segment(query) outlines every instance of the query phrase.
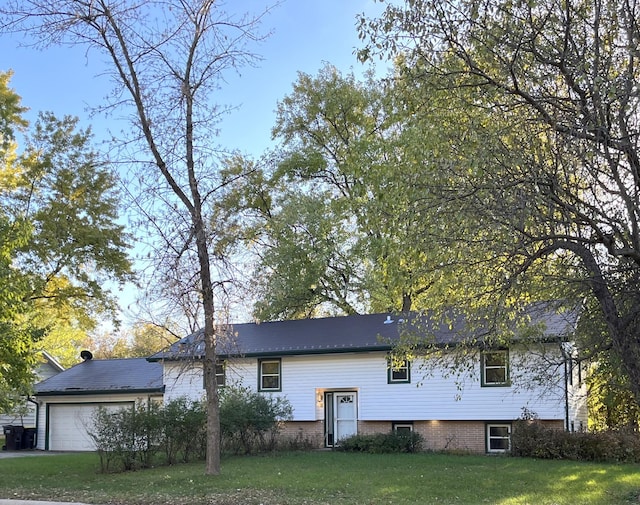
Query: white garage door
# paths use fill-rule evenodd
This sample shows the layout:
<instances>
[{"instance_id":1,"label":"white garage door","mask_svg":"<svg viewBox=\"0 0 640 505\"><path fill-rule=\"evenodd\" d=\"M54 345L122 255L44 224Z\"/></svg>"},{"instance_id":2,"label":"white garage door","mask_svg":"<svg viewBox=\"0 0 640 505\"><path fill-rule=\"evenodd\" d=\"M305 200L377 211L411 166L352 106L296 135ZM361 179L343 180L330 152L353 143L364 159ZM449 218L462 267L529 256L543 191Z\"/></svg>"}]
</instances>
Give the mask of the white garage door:
<instances>
[{"instance_id":1,"label":"white garage door","mask_svg":"<svg viewBox=\"0 0 640 505\"><path fill-rule=\"evenodd\" d=\"M49 411L48 434L49 450L68 451L95 451L95 446L87 432L91 427L94 413L100 406L112 410L123 408L131 408L133 402L124 402L120 403L84 404L49 404Z\"/></svg>"}]
</instances>

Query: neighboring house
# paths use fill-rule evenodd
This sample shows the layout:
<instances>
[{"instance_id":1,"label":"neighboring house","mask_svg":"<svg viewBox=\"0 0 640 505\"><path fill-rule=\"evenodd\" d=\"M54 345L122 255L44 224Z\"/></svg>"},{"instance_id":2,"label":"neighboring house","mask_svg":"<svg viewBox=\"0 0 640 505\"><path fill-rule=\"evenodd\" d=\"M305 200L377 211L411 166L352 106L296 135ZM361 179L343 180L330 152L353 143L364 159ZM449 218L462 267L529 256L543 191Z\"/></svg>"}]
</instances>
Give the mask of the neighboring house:
<instances>
[{"instance_id":1,"label":"neighboring house","mask_svg":"<svg viewBox=\"0 0 640 505\"><path fill-rule=\"evenodd\" d=\"M390 365L389 353L402 332L430 333L441 346L453 346L460 341L463 326L431 328L425 319L408 321L384 314L233 325L218 331L217 344L220 361L216 369L219 386L238 384L266 394L287 397L293 408L293 420L285 423L285 435L304 437L319 447L334 447L342 438L358 433L388 432L392 430L414 430L424 436L426 448L436 450L452 449L476 452L503 452L509 449L512 424L524 414L534 413L549 426L570 430L586 428L586 389L569 366L571 348L568 341L574 331L576 319L574 315L537 311L531 313L532 323L544 326L544 335L531 346L517 345L511 348L477 348L469 354L459 374L418 357ZM165 402L184 396L197 400L204 396L202 358L205 351L201 333L195 333L148 359L163 364ZM546 376L543 386L535 380Z\"/></svg>"},{"instance_id":2,"label":"neighboring house","mask_svg":"<svg viewBox=\"0 0 640 505\"><path fill-rule=\"evenodd\" d=\"M0 414L0 426L13 425L22 426L32 428L36 426L36 404L26 398L24 404L13 412L9 412ZM46 352L42 352L40 362L35 370L36 380L41 381L45 380L65 370L57 361L56 359Z\"/></svg>"},{"instance_id":3,"label":"neighboring house","mask_svg":"<svg viewBox=\"0 0 640 505\"><path fill-rule=\"evenodd\" d=\"M36 448L43 450L90 451L95 449L94 443L86 431L91 427L92 416L99 407L114 409L131 406L137 402L162 401L164 389L162 379L162 366L158 363L149 362L144 358L101 360L93 360L89 352L83 351L82 356L84 361L36 385L35 392L38 407Z\"/></svg>"}]
</instances>

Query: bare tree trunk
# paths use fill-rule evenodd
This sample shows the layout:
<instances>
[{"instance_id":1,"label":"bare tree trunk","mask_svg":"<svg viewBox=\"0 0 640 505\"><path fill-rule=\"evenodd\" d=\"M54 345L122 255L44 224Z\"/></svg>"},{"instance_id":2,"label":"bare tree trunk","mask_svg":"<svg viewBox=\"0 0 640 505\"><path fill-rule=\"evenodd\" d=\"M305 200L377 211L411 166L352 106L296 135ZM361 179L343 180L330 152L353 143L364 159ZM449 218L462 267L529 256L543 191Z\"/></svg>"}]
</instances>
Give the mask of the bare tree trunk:
<instances>
[{"instance_id":1,"label":"bare tree trunk","mask_svg":"<svg viewBox=\"0 0 640 505\"><path fill-rule=\"evenodd\" d=\"M215 0L168 0L162 3L107 0L3 0L0 6L0 24L34 35L41 44L75 44L98 49L108 56L117 87L114 91L112 108L127 103L133 106L132 125L140 135L131 145L141 140L146 159L134 159L144 167L137 175L140 192L149 192L151 203L149 209L142 209L166 249L159 261L166 261L166 250L179 262L185 257L187 263L197 255L197 286L193 291L204 311L205 361L204 366L207 401L207 475L220 474L220 422L215 368L216 362L215 301L211 266L209 222L202 210L206 201L218 188L214 176L217 170L209 144L215 142L215 124L221 112L211 99L217 90L223 72L254 60L256 56L244 48L247 42L261 39L256 33L261 16L231 16L219 8ZM148 22L158 9L166 9L163 26ZM149 153L159 174L146 173ZM169 220L163 230L153 221L159 215Z\"/></svg>"}]
</instances>

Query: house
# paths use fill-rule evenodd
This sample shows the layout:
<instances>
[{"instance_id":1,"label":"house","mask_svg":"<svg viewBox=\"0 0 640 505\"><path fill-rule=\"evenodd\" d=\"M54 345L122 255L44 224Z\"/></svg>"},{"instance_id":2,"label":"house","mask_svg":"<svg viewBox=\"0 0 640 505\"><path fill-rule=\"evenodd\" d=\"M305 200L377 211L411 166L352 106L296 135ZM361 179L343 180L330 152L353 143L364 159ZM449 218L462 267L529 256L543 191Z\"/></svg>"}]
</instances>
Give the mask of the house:
<instances>
[{"instance_id":1,"label":"house","mask_svg":"<svg viewBox=\"0 0 640 505\"><path fill-rule=\"evenodd\" d=\"M390 364L390 351L402 335L430 334L441 347L459 344L465 331L463 322L435 326L426 318L405 319L390 315L380 314L234 325L218 329L217 347L220 360L216 368L219 386L242 385L266 394L287 397L293 408L293 420L285 423L285 435L304 437L319 447L334 447L342 438L358 433L388 432L392 430L415 430L423 435L427 448L435 450L453 449L477 452L503 452L509 448L512 423L526 413L535 413L540 420L559 429L586 429L586 388L569 368L571 350L568 340L575 328L576 314L558 314L543 307L531 311L532 324L543 326L542 334L533 345L516 345L509 348L474 348L468 354L462 367L456 372L420 357L406 359ZM166 402L182 396L198 399L204 396L202 359L204 352L202 333L195 333L148 359L162 364Z\"/></svg>"},{"instance_id":2,"label":"house","mask_svg":"<svg viewBox=\"0 0 640 505\"><path fill-rule=\"evenodd\" d=\"M93 451L95 447L89 433L92 417L98 408L116 409L131 406L139 402L162 401L164 389L162 379L162 366L158 363L150 362L143 358L100 360L93 360L90 352L83 350L82 355L84 361L35 385L35 395L38 408L37 417L37 425L36 448L42 450Z\"/></svg>"},{"instance_id":3,"label":"house","mask_svg":"<svg viewBox=\"0 0 640 505\"><path fill-rule=\"evenodd\" d=\"M454 372L440 363L450 355L446 351L439 360L409 355L391 362L389 354L401 337L427 334L442 348L459 345L467 330L462 322L436 325L426 317L379 314L223 326L218 328L216 377L220 387L243 385L265 394L287 397L293 409L293 420L285 422L283 436L302 437L319 447L335 447L343 438L356 433L388 432L392 430L414 430L424 437L426 448L436 450L461 450L484 453L508 451L512 424L525 413L533 412L547 425L569 430L586 427L586 389L577 370L572 370L570 338L577 322L574 314L560 314L544 309L531 312L531 322L544 329L536 342L503 348L477 346L469 349L462 366ZM56 450L91 450L93 446L86 432L90 416L97 407L118 408L140 401L169 401L182 397L198 400L204 397L203 363L204 345L200 331L145 359L121 360L88 360L36 386L38 405L38 448Z\"/></svg>"},{"instance_id":4,"label":"house","mask_svg":"<svg viewBox=\"0 0 640 505\"><path fill-rule=\"evenodd\" d=\"M9 412L0 413L0 426L15 425L32 428L36 426L36 404L29 399L25 399L24 403L13 411ZM43 381L63 371L64 369L53 356L48 353L43 351L41 354L40 364L35 368L35 375L38 381Z\"/></svg>"}]
</instances>

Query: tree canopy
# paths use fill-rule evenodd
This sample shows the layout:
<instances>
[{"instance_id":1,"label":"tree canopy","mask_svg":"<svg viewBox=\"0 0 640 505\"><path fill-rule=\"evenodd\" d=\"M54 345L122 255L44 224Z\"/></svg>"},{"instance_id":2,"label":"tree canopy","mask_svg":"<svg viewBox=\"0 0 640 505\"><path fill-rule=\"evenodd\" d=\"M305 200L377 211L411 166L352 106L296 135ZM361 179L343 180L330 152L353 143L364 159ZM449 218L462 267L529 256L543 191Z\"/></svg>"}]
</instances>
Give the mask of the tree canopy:
<instances>
[{"instance_id":1,"label":"tree canopy","mask_svg":"<svg viewBox=\"0 0 640 505\"><path fill-rule=\"evenodd\" d=\"M504 277L502 283L490 282L497 296L526 291L533 279L550 295L582 306L584 328L598 328L597 338L583 341L583 356L597 361L614 355L636 399L640 400L640 344L637 337L640 313L638 274L640 270L638 111L638 5L608 0L558 2L543 0L535 2L491 0L442 1L410 0L405 7L389 4L381 19L361 21L361 35L368 43L361 53L362 57L402 55L403 71L419 91L427 86L448 91L448 108L465 120L469 117L487 118L471 129L457 130L445 144L454 184L448 188L457 205L473 213L491 236L487 265ZM465 150L459 160L450 156L468 143L468 136L478 139L481 149ZM457 234L452 238L465 246L478 236L474 233L465 238Z\"/></svg>"},{"instance_id":2,"label":"tree canopy","mask_svg":"<svg viewBox=\"0 0 640 505\"><path fill-rule=\"evenodd\" d=\"M0 266L3 280L0 290L0 363L0 406L9 407L9 399L29 391L38 350L47 350L47 339L64 339L67 346L84 337L100 318L114 315L115 303L104 282L124 282L132 277L127 253L127 235L117 221L116 179L109 165L101 161L90 145L91 131L77 129L77 119L70 117L58 119L49 113L42 113L31 128L23 116L26 109L21 106L20 98L9 86L10 73L0 73L0 126L2 141L0 156ZM25 138L22 147L18 143L18 132ZM51 354L60 356L55 348Z\"/></svg>"}]
</instances>

